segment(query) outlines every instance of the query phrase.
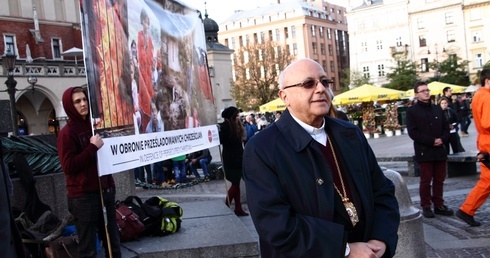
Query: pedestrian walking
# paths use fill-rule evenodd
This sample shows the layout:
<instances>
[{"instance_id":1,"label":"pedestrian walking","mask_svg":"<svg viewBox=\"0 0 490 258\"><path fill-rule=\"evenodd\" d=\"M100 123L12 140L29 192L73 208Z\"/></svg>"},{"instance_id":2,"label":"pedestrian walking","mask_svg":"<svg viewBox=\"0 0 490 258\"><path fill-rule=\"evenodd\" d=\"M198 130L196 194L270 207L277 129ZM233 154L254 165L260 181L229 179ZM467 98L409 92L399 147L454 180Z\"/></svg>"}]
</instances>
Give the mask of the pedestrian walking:
<instances>
[{"instance_id":1,"label":"pedestrian walking","mask_svg":"<svg viewBox=\"0 0 490 258\"><path fill-rule=\"evenodd\" d=\"M480 167L480 179L468 195L465 201L456 213L456 216L472 226L479 226L482 224L475 220L474 216L479 207L487 200L490 194L490 169L489 165L490 141L490 69L483 69L480 75L480 79L482 86L474 95L471 107L473 111L473 115L476 129L478 133L477 140L477 147L480 153L478 155L477 159L481 162Z\"/></svg>"}]
</instances>

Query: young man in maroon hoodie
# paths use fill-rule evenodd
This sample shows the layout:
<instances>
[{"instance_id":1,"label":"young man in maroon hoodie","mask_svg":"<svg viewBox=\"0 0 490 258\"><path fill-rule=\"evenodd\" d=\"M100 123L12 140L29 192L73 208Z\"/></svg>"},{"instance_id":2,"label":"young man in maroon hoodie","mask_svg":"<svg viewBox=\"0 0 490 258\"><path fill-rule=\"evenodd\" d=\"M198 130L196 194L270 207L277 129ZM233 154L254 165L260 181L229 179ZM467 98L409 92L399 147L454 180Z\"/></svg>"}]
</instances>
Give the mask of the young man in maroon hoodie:
<instances>
[{"instance_id":1,"label":"young man in maroon hoodie","mask_svg":"<svg viewBox=\"0 0 490 258\"><path fill-rule=\"evenodd\" d=\"M92 136L91 120L87 94L82 87L70 87L63 94L62 101L64 109L69 119L67 125L63 127L59 134L57 141L58 154L66 180L68 203L68 208L75 220L75 224L79 240L78 257L96 257L96 232L103 243L106 257L110 257L108 249L112 249L112 257L117 258L121 257L120 246L120 240L116 221L115 200L115 185L112 175L99 177L97 167L97 151L105 144L99 135ZM107 213L107 229L110 241L110 248L108 248L101 198L101 194Z\"/></svg>"}]
</instances>

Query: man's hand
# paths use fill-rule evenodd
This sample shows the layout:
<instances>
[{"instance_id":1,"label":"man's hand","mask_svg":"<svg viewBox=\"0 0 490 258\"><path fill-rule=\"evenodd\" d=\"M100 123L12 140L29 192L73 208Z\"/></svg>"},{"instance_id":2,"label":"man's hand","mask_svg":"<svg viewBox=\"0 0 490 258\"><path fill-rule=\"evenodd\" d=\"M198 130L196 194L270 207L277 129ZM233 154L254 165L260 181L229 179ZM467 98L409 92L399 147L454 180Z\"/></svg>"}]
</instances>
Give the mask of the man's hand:
<instances>
[{"instance_id":1,"label":"man's hand","mask_svg":"<svg viewBox=\"0 0 490 258\"><path fill-rule=\"evenodd\" d=\"M376 240L371 240L365 243L363 242L349 243L350 249L350 253L348 257L351 258L377 258L382 257L386 250L386 246L383 242Z\"/></svg>"},{"instance_id":2,"label":"man's hand","mask_svg":"<svg viewBox=\"0 0 490 258\"><path fill-rule=\"evenodd\" d=\"M197 159L192 159L191 162L193 164L195 164L197 161Z\"/></svg>"},{"instance_id":3,"label":"man's hand","mask_svg":"<svg viewBox=\"0 0 490 258\"><path fill-rule=\"evenodd\" d=\"M94 144L99 150L104 144L103 140L102 139L99 135L100 134L97 134L93 136L90 139L90 143Z\"/></svg>"}]
</instances>

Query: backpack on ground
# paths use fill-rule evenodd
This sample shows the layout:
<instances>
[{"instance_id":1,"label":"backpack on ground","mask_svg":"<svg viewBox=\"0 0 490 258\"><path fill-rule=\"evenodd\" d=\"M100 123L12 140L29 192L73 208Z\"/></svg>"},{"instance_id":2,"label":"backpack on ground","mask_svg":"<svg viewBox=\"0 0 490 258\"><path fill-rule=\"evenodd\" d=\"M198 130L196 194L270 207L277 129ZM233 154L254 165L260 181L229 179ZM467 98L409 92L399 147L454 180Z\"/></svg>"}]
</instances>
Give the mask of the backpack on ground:
<instances>
[{"instance_id":1,"label":"backpack on ground","mask_svg":"<svg viewBox=\"0 0 490 258\"><path fill-rule=\"evenodd\" d=\"M144 224L145 228L141 235L148 236L163 236L177 232L180 228L183 211L177 203L169 201L159 196L152 197L144 202L137 196L128 196L123 203L136 213L143 224Z\"/></svg>"},{"instance_id":2,"label":"backpack on ground","mask_svg":"<svg viewBox=\"0 0 490 258\"><path fill-rule=\"evenodd\" d=\"M138 238L145 228L144 224L140 220L137 214L128 207L123 203L117 201L116 206L116 219L120 234L121 242L131 241Z\"/></svg>"}]
</instances>

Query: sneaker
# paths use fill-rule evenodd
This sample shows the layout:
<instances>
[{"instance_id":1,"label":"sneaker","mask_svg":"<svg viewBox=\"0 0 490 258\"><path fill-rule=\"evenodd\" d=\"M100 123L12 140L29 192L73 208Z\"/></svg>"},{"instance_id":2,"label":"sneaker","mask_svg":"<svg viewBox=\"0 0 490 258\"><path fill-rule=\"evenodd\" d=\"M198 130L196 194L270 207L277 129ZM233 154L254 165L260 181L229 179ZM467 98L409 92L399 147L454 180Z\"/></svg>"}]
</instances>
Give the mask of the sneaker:
<instances>
[{"instance_id":1,"label":"sneaker","mask_svg":"<svg viewBox=\"0 0 490 258\"><path fill-rule=\"evenodd\" d=\"M423 208L422 213L423 216L427 218L434 218L435 216L431 208Z\"/></svg>"},{"instance_id":2,"label":"sneaker","mask_svg":"<svg viewBox=\"0 0 490 258\"><path fill-rule=\"evenodd\" d=\"M442 206L434 209L434 213L439 215L448 216L452 216L454 214L453 210L450 209L445 205Z\"/></svg>"},{"instance_id":3,"label":"sneaker","mask_svg":"<svg viewBox=\"0 0 490 258\"><path fill-rule=\"evenodd\" d=\"M205 182L209 182L210 180L211 179L207 176L205 176L204 181Z\"/></svg>"},{"instance_id":4,"label":"sneaker","mask_svg":"<svg viewBox=\"0 0 490 258\"><path fill-rule=\"evenodd\" d=\"M474 216L472 216L466 213L459 209L456 213L456 216L467 223L468 224L472 227L476 227L481 225L481 223L477 221L474 220Z\"/></svg>"}]
</instances>

